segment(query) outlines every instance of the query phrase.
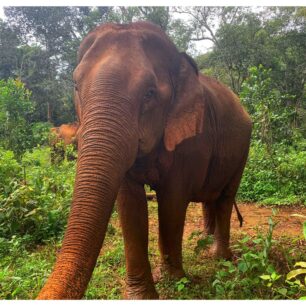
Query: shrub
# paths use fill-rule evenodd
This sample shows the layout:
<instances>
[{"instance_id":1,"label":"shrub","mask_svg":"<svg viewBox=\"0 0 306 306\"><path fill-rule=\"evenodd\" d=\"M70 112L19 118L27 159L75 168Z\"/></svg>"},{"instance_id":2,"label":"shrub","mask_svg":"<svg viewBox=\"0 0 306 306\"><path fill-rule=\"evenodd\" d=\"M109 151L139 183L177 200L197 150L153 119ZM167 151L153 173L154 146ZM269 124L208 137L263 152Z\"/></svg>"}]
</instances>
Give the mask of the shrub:
<instances>
[{"instance_id":1,"label":"shrub","mask_svg":"<svg viewBox=\"0 0 306 306\"><path fill-rule=\"evenodd\" d=\"M292 144L295 135L294 120L297 114L295 109L289 103L295 98L286 93L281 93L273 84L271 76L271 69L265 69L261 64L257 67L251 67L249 70L249 76L242 85L242 89L240 93L240 97L242 102L246 107L253 120L253 137L255 140L259 140L270 149L274 143L281 143Z\"/></svg>"},{"instance_id":2,"label":"shrub","mask_svg":"<svg viewBox=\"0 0 306 306\"><path fill-rule=\"evenodd\" d=\"M248 161L245 169L238 193L238 198L243 201L256 202L260 202L264 204L284 204L305 203L306 187L304 183L306 178L306 152L301 149L301 142L297 149L283 145L274 145L274 149L272 153L268 152L267 148L258 141L254 141L250 149Z\"/></svg>"},{"instance_id":3,"label":"shrub","mask_svg":"<svg viewBox=\"0 0 306 306\"><path fill-rule=\"evenodd\" d=\"M304 275L305 271L293 270L287 275L278 267L279 262L278 258L274 258L272 249L275 245L276 241L272 239L274 228L276 224L272 217L268 218L269 227L268 231L265 235L258 233L255 239L249 236L245 236L234 245L235 252L242 253L235 262L221 260L219 263L219 268L214 277L212 285L215 289L215 297L218 299L238 299L255 298L260 299L264 298L275 299L295 299L303 296L305 286L299 281L289 281L287 280L298 276L299 273ZM304 262L300 262L296 265L304 265Z\"/></svg>"},{"instance_id":4,"label":"shrub","mask_svg":"<svg viewBox=\"0 0 306 306\"><path fill-rule=\"evenodd\" d=\"M0 147L0 200L7 195L9 191L10 185L14 183L15 180L19 181L21 177L21 166L16 160L12 151L6 150L5 150Z\"/></svg>"},{"instance_id":5,"label":"shrub","mask_svg":"<svg viewBox=\"0 0 306 306\"><path fill-rule=\"evenodd\" d=\"M30 99L31 93L27 90L22 82L18 80L8 79L7 81L3 80L0 80L0 143L2 147L8 150L12 150L18 158L28 149L33 147L33 135L31 127L31 119L34 109L34 104Z\"/></svg>"},{"instance_id":6,"label":"shrub","mask_svg":"<svg viewBox=\"0 0 306 306\"><path fill-rule=\"evenodd\" d=\"M26 152L22 160L22 164L26 173L21 181L22 174L18 173L16 178L12 172L13 177L9 178L14 182L10 187L5 197L2 197L0 203L1 207L0 214L0 236L9 239L14 235L20 236L29 235L32 237L32 242L38 243L61 235L65 227L72 195L75 169L73 162L66 161L59 165L51 165L50 162L49 148L37 148L31 152Z\"/></svg>"},{"instance_id":7,"label":"shrub","mask_svg":"<svg viewBox=\"0 0 306 306\"><path fill-rule=\"evenodd\" d=\"M240 200L247 201L260 202L266 204L282 204L305 203L305 198L306 188L304 183L306 176L306 157L305 152L306 144L295 124L297 114L290 102L294 97L285 93L281 93L274 85L271 78L272 69L265 69L261 64L257 67L251 67L249 70L249 77L244 81L240 95L242 103L245 105L253 120L253 129L252 142L249 155L248 162L245 169L238 194Z\"/></svg>"},{"instance_id":8,"label":"shrub","mask_svg":"<svg viewBox=\"0 0 306 306\"><path fill-rule=\"evenodd\" d=\"M50 128L53 126L48 122L36 122L32 124L32 126L33 142L34 146L48 145L49 143Z\"/></svg>"}]
</instances>

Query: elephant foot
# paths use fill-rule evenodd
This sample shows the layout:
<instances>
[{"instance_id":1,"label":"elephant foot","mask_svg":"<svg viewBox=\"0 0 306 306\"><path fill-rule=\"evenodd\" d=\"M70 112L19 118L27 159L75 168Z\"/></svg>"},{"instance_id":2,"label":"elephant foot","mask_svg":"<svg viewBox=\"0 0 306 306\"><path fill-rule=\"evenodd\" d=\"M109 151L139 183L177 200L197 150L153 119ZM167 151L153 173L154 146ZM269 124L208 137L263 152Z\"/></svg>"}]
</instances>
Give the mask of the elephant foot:
<instances>
[{"instance_id":1,"label":"elephant foot","mask_svg":"<svg viewBox=\"0 0 306 306\"><path fill-rule=\"evenodd\" d=\"M124 292L124 296L123 294L124 299L131 300L155 300L159 299L159 296L157 292L154 287L154 286L151 288L142 289L144 288L138 288L127 286Z\"/></svg>"},{"instance_id":2,"label":"elephant foot","mask_svg":"<svg viewBox=\"0 0 306 306\"><path fill-rule=\"evenodd\" d=\"M211 247L209 251L209 253L212 257L217 258L222 258L228 260L229 260L232 258L233 254L229 247L221 246L217 243L214 243Z\"/></svg>"},{"instance_id":3,"label":"elephant foot","mask_svg":"<svg viewBox=\"0 0 306 306\"><path fill-rule=\"evenodd\" d=\"M155 288L152 277L150 272L150 276L148 278L130 277L127 278L126 283L125 290L123 295L124 299L135 300L144 300L155 299L159 299L159 296Z\"/></svg>"},{"instance_id":4,"label":"elephant foot","mask_svg":"<svg viewBox=\"0 0 306 306\"><path fill-rule=\"evenodd\" d=\"M164 264L160 264L153 272L153 279L154 283L156 283L166 277L172 280L176 280L180 279L185 276L185 273L183 269L181 269Z\"/></svg>"}]
</instances>

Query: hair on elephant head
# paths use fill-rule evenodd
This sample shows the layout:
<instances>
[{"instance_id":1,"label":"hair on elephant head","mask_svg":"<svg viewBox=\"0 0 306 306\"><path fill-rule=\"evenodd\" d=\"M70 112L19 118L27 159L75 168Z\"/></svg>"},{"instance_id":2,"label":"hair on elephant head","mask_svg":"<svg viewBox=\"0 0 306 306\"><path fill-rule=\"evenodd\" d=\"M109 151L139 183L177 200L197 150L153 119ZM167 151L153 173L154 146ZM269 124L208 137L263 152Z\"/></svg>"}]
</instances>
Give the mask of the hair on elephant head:
<instances>
[{"instance_id":1,"label":"hair on elephant head","mask_svg":"<svg viewBox=\"0 0 306 306\"><path fill-rule=\"evenodd\" d=\"M73 75L75 86L75 104L80 124L78 131L78 150L77 173L70 215L61 251L51 275L39 295L40 299L82 298L89 281L103 242L107 226L116 198L124 237L127 272L127 283L126 294L128 298L157 298L147 252L148 228L148 218L144 184L149 184L156 189L159 208L160 251L163 264L171 275L183 276L181 249L182 235L187 204L191 201L205 202L210 229L215 235L214 253L226 257L229 252L229 219L247 156L251 129L250 119L241 106L238 99L227 87L199 73L196 63L185 53L180 53L164 32L156 25L146 22L128 24L104 24L89 33L80 46L78 54L78 64Z\"/></svg>"}]
</instances>

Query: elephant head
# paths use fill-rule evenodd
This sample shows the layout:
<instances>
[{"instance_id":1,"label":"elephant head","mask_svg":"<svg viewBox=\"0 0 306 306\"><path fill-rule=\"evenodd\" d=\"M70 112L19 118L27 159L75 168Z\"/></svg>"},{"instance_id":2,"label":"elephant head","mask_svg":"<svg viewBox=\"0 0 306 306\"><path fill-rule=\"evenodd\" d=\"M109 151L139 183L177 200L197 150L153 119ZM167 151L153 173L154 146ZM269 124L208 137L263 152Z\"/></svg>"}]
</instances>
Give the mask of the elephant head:
<instances>
[{"instance_id":1,"label":"elephant head","mask_svg":"<svg viewBox=\"0 0 306 306\"><path fill-rule=\"evenodd\" d=\"M150 23L139 22L134 24L124 25L108 24L98 27L86 37L79 48L78 63L73 75L75 84L75 104L80 124L78 132L78 154L76 178L70 215L61 251L52 273L38 298L45 299L81 298L88 284L103 242L108 223L120 185L126 173L138 157L142 157L149 153L162 142L168 151L172 151L185 139L200 133L203 125L203 109L199 102L202 98L202 88L199 82L196 64L184 53L179 53L175 46L160 28Z\"/></svg>"}]
</instances>

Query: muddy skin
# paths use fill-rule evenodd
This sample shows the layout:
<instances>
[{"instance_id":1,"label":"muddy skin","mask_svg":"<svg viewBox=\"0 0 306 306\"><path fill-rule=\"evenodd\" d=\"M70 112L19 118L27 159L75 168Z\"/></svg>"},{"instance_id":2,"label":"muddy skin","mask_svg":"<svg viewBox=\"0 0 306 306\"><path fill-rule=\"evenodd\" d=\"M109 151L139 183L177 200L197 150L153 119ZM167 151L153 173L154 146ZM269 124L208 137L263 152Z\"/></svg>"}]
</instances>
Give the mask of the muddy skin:
<instances>
[{"instance_id":1,"label":"muddy skin","mask_svg":"<svg viewBox=\"0 0 306 306\"><path fill-rule=\"evenodd\" d=\"M181 53L159 27L147 22L138 22L127 25L105 24L100 26L86 36L79 49L77 66L73 74L75 85L75 104L79 122L77 171L71 210L62 248L52 273L39 295L38 299L80 299L85 292L102 245L109 220L116 198L124 240L127 276L126 294L129 299L158 299L154 284L148 254L148 211L144 184L150 185L156 192L159 221L159 247L163 269L175 278L184 274L182 259L182 240L187 207L190 202L201 202L212 210L207 216L207 231L214 234L215 244L214 248L217 256L229 257L230 221L235 198L247 158L250 143L251 127L250 118L241 105L237 96L224 85L200 73L193 59L185 53Z\"/></svg>"}]
</instances>

